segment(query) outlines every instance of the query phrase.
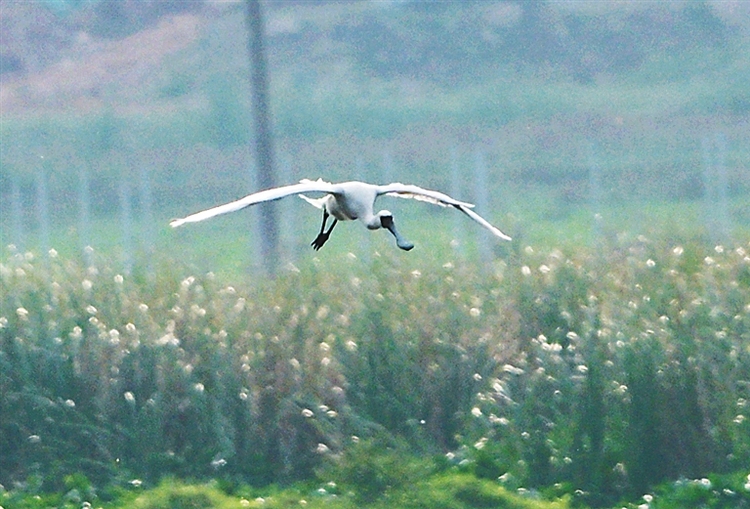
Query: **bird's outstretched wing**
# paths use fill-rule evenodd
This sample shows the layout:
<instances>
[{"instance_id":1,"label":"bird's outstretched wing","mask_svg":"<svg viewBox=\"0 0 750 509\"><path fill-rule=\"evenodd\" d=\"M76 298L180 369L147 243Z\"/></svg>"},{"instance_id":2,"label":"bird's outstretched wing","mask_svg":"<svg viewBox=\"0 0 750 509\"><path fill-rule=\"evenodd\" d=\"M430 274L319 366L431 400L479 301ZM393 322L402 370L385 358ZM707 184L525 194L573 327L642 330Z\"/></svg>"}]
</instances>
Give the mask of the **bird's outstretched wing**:
<instances>
[{"instance_id":1,"label":"bird's outstretched wing","mask_svg":"<svg viewBox=\"0 0 750 509\"><path fill-rule=\"evenodd\" d=\"M467 208L473 208L474 205L466 202L462 202L440 192L422 188L418 186L398 183L392 183L386 185L378 186L378 195L384 195L412 199L427 202L446 207L460 205Z\"/></svg>"},{"instance_id":2,"label":"bird's outstretched wing","mask_svg":"<svg viewBox=\"0 0 750 509\"><path fill-rule=\"evenodd\" d=\"M510 241L513 239L501 231L471 209L466 208L460 205L456 205L455 207L483 226L490 231L496 236L504 240Z\"/></svg>"},{"instance_id":3,"label":"bird's outstretched wing","mask_svg":"<svg viewBox=\"0 0 750 509\"><path fill-rule=\"evenodd\" d=\"M378 186L378 195L382 195L413 199L427 202L446 207L451 206L461 211L475 221L490 231L496 236L505 240L512 240L511 238L472 210L474 205L466 202L462 202L440 192L422 188L418 186L396 183Z\"/></svg>"},{"instance_id":4,"label":"bird's outstretched wing","mask_svg":"<svg viewBox=\"0 0 750 509\"><path fill-rule=\"evenodd\" d=\"M296 184L279 187L266 190L251 194L238 200L205 210L196 213L180 219L175 219L170 222L170 226L174 227L178 227L186 223L190 223L202 221L216 216L240 210L244 208L264 202L274 201L291 195L295 195L308 192L313 192L336 193L338 190L337 186L319 179L316 181L305 179Z\"/></svg>"}]
</instances>

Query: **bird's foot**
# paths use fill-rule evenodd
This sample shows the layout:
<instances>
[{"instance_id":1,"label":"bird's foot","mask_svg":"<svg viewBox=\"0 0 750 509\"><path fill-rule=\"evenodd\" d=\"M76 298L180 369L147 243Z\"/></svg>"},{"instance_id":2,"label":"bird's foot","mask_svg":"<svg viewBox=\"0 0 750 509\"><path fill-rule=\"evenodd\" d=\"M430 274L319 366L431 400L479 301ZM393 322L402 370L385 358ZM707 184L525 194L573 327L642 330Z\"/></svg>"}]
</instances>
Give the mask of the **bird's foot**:
<instances>
[{"instance_id":1,"label":"bird's foot","mask_svg":"<svg viewBox=\"0 0 750 509\"><path fill-rule=\"evenodd\" d=\"M328 233L321 233L315 238L311 244L311 245L315 251L320 250L323 245L325 244L329 237L330 233L331 232L326 232Z\"/></svg>"}]
</instances>

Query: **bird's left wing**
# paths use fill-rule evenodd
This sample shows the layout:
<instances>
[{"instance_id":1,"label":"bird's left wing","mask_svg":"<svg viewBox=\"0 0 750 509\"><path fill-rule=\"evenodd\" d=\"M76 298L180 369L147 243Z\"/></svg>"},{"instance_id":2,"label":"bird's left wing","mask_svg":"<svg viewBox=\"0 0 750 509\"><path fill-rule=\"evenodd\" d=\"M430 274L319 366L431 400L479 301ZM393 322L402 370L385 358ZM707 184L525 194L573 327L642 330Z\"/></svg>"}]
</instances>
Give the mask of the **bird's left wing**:
<instances>
[{"instance_id":1,"label":"bird's left wing","mask_svg":"<svg viewBox=\"0 0 750 509\"><path fill-rule=\"evenodd\" d=\"M250 206L264 202L274 201L288 196L308 192L315 192L334 193L338 191L338 186L319 179L315 181L305 179L296 184L274 188L251 194L238 200L202 211L188 216L184 218L172 220L170 226L177 227L187 223L199 222L219 215L237 211Z\"/></svg>"},{"instance_id":2,"label":"bird's left wing","mask_svg":"<svg viewBox=\"0 0 750 509\"><path fill-rule=\"evenodd\" d=\"M513 239L501 231L479 215L477 213L470 209L465 208L461 206L455 206L460 210L474 220L489 230L496 236L504 240L510 241Z\"/></svg>"},{"instance_id":3,"label":"bird's left wing","mask_svg":"<svg viewBox=\"0 0 750 509\"><path fill-rule=\"evenodd\" d=\"M475 205L468 203L459 201L449 196L439 192L422 188L418 186L396 183L378 186L378 195L395 196L397 197L408 198L431 203L446 207L451 206L461 211L475 221L490 231L496 236L505 240L513 240L508 236L472 210Z\"/></svg>"},{"instance_id":4,"label":"bird's left wing","mask_svg":"<svg viewBox=\"0 0 750 509\"><path fill-rule=\"evenodd\" d=\"M398 183L386 184L378 187L378 195L385 195L412 199L427 202L446 207L459 205L468 208L472 208L475 206L469 203L460 201L440 192L422 188L418 186Z\"/></svg>"}]
</instances>

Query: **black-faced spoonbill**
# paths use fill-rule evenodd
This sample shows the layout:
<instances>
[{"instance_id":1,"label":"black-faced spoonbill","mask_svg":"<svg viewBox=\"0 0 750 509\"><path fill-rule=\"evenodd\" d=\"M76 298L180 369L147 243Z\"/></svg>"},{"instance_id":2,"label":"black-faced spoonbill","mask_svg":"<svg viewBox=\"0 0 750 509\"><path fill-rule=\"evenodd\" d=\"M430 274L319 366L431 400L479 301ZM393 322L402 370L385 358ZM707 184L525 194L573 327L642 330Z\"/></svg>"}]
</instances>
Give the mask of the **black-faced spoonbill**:
<instances>
[{"instance_id":1,"label":"black-faced spoonbill","mask_svg":"<svg viewBox=\"0 0 750 509\"><path fill-rule=\"evenodd\" d=\"M292 195L298 195L309 203L323 210L323 220L319 234L310 245L318 251L328 239L338 220L361 220L368 229L375 230L381 228L389 230L394 237L399 248L408 251L415 246L403 238L396 229L391 212L386 210L374 213L374 204L377 198L382 195L413 199L447 207L451 206L459 210L486 228L499 238L506 240L512 239L502 232L472 210L474 205L456 200L442 193L412 185L393 183L385 185L376 185L355 181L333 184L319 179L315 181L304 179L300 183L266 190L251 194L241 199L196 213L170 222L171 227L177 227L187 223L198 222L223 214L240 210L246 207L265 202L277 200ZM322 198L309 198L302 193L325 193ZM326 225L330 215L335 219L326 231Z\"/></svg>"}]
</instances>

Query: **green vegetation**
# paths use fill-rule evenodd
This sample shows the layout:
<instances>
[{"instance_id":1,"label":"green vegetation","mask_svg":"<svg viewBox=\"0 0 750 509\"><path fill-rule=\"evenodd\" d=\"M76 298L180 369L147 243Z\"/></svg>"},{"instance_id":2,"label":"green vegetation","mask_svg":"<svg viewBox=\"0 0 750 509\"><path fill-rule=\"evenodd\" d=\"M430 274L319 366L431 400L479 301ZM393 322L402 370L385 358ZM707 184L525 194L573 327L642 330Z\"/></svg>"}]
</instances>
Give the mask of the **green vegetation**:
<instances>
[{"instance_id":1,"label":"green vegetation","mask_svg":"<svg viewBox=\"0 0 750 509\"><path fill-rule=\"evenodd\" d=\"M407 257L376 234L342 232L315 258L306 246L319 218L294 200L284 202L296 219L283 230L284 240L307 251L273 281L255 276L250 218L240 214L176 231L167 230L167 218L240 196L251 189L245 61L233 49L243 21L239 7L215 11L198 43L164 61L164 73L134 93L118 94L116 84L108 85L109 106L83 114L3 115L0 125L0 505L3 509L300 507L509 508L621 507L654 509L750 507L750 268L747 131L749 62L747 35L703 1L683 8L651 6L595 13L600 3L570 3L569 11L546 2L439 4L426 16L421 2L386 7L357 2L326 4L327 15L295 2L290 32L273 35L270 56L277 147L290 163L284 179L310 178L382 180L387 152L393 178L451 192L450 164L460 169L462 199L474 200L474 169L481 154L492 202L481 212L516 238L482 259L474 237L452 226L450 214L413 204L398 220L418 248ZM726 169L728 232L713 226L709 167ZM152 25L158 13L107 31L108 12L98 3L95 32L114 37ZM37 198L45 184L51 225L43 225ZM56 250L40 253L42 225ZM124 208L132 213L125 243Z\"/></svg>"},{"instance_id":2,"label":"green vegetation","mask_svg":"<svg viewBox=\"0 0 750 509\"><path fill-rule=\"evenodd\" d=\"M374 509L393 507L408 509L436 508L453 509L485 508L490 507L504 509L565 509L570 507L566 499L555 501L543 501L538 495L514 494L493 482L479 479L466 474L455 473L451 474L437 474L408 486L401 485L377 500L366 502L361 500L352 492L343 492L335 482L328 482L319 486L301 485L284 489L255 489L244 487L233 489L216 482L205 484L188 484L172 481L166 481L151 489L132 487L120 489L116 499L107 501L95 495L83 497L73 490L62 496L24 497L14 494L0 493L0 502L8 509L47 509L51 507L62 509L77 509L81 507L99 507L110 509L218 509L305 507L314 508L331 507L343 509L370 507Z\"/></svg>"},{"instance_id":3,"label":"green vegetation","mask_svg":"<svg viewBox=\"0 0 750 509\"><path fill-rule=\"evenodd\" d=\"M357 492L333 481L314 483L304 483L281 489L276 487L254 488L213 481L205 484L188 484L167 479L155 487L143 488L136 483L100 495L92 491L83 494L74 488L62 495L32 495L21 490L0 493L0 504L7 509L77 509L81 507L99 507L105 509L223 509L235 508L330 507L345 509L368 507L374 509L397 507L405 509L478 509L491 507L501 509L566 509L572 507L583 507L578 494L548 501L538 493L522 489L514 493L492 481L481 479L454 469L454 472L436 472L407 484L400 482L397 487L391 487L379 497L368 501L362 500ZM747 476L734 475L678 481L661 485L652 493L647 493L636 501L616 505L627 509L681 509L693 507L742 509L750 506L750 481Z\"/></svg>"},{"instance_id":4,"label":"green vegetation","mask_svg":"<svg viewBox=\"0 0 750 509\"><path fill-rule=\"evenodd\" d=\"M566 495L598 507L646 495L671 500L744 496L750 449L746 404L750 396L750 257L747 245L709 245L625 237L597 250L522 249L484 266L452 258L416 259L377 254L368 262L332 252L325 265L315 260L272 280L234 280L231 285L212 274L194 274L170 259L152 260L154 273L137 266L131 275L123 275L98 256L90 267L63 257L11 253L0 266L0 436L2 481L8 505L22 494L102 492L134 480L152 486L166 475L187 479L224 479L231 486L333 481L359 504L398 500L403 507L440 505L425 493L445 489L460 507L492 505L464 498L504 496L496 485L553 498ZM704 479L727 488L705 492L689 479Z\"/></svg>"}]
</instances>

